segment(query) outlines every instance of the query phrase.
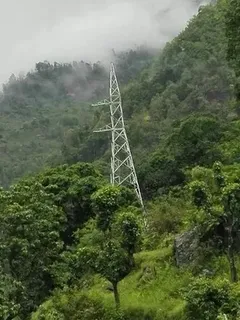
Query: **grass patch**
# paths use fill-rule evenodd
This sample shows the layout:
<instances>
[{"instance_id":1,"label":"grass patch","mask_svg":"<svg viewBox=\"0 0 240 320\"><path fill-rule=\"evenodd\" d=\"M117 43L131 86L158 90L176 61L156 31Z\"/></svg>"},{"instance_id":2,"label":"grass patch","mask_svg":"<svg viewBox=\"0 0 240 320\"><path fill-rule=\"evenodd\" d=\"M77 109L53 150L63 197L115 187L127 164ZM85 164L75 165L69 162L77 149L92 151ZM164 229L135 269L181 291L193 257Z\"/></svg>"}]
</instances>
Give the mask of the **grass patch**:
<instances>
[{"instance_id":1,"label":"grass patch","mask_svg":"<svg viewBox=\"0 0 240 320\"><path fill-rule=\"evenodd\" d=\"M171 248L164 248L159 250L142 252L136 255L136 270L134 271L119 284L119 288L122 310L142 309L146 312L154 311L156 314L156 320L167 319L181 319L185 303L181 296L180 290L189 283L190 275L188 271L180 270L175 267L171 262L170 257ZM88 292L91 297L95 298L100 296L107 308L114 304L113 293L106 289L109 283L100 277L95 277L95 284Z\"/></svg>"}]
</instances>

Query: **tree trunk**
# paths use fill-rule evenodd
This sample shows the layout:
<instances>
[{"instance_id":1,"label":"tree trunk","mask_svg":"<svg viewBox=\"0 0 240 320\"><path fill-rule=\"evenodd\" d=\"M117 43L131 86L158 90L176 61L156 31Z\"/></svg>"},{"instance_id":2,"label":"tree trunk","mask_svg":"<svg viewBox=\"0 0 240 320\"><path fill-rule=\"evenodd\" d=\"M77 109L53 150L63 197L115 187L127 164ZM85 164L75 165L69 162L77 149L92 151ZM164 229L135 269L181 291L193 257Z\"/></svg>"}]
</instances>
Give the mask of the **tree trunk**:
<instances>
[{"instance_id":1,"label":"tree trunk","mask_svg":"<svg viewBox=\"0 0 240 320\"><path fill-rule=\"evenodd\" d=\"M133 269L135 266L135 261L133 255L133 253L130 253L129 256L129 260L131 269Z\"/></svg>"},{"instance_id":2,"label":"tree trunk","mask_svg":"<svg viewBox=\"0 0 240 320\"><path fill-rule=\"evenodd\" d=\"M237 282L238 280L237 271L235 263L235 257L234 257L233 242L232 227L231 225L228 229L228 249L227 254L229 262L231 278L232 283L233 282Z\"/></svg>"},{"instance_id":3,"label":"tree trunk","mask_svg":"<svg viewBox=\"0 0 240 320\"><path fill-rule=\"evenodd\" d=\"M116 305L117 310L120 306L120 299L118 289L118 283L112 283L113 287L114 297Z\"/></svg>"}]
</instances>

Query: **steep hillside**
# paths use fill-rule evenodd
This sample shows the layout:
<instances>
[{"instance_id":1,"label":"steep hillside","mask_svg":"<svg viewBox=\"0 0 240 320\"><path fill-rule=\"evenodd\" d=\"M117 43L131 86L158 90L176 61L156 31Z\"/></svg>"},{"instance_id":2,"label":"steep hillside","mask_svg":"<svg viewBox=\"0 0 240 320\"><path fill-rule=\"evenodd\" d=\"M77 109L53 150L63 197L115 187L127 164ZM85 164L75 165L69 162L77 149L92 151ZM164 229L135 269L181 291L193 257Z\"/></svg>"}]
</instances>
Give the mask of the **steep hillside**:
<instances>
[{"instance_id":1,"label":"steep hillside","mask_svg":"<svg viewBox=\"0 0 240 320\"><path fill-rule=\"evenodd\" d=\"M234 74L228 66L226 59L226 48L227 44L225 34L225 28L223 15L225 8L224 2L219 2L217 7L210 5L201 9L197 17L194 17L183 32L164 48L163 52L156 58L151 67L146 70L142 74L137 81L130 83L124 90L125 113L129 120L129 133L132 140L132 144L136 147L143 143L145 147L155 148L155 146L162 142L164 135L169 134L173 128L179 126L179 122L185 117L192 115L213 114L225 119L229 113L229 102L233 97ZM136 124L141 122L141 126Z\"/></svg>"},{"instance_id":2,"label":"steep hillside","mask_svg":"<svg viewBox=\"0 0 240 320\"><path fill-rule=\"evenodd\" d=\"M225 7L224 1L220 1L217 6L209 5L200 9L199 14L190 21L186 29L182 32L172 42L167 44L163 51L154 59L151 65L143 71L139 77L122 88L125 115L128 133L135 158L138 166L143 155L156 149L164 149L165 155L169 137L175 129L180 130L181 122L189 116L214 116L219 123L229 123L235 116L233 107L235 78L234 72L230 69L226 60L227 44L225 33L224 15ZM100 117L96 127L101 127L106 119L104 115L102 121ZM65 151L71 153L70 144Z\"/></svg>"},{"instance_id":3,"label":"steep hillside","mask_svg":"<svg viewBox=\"0 0 240 320\"><path fill-rule=\"evenodd\" d=\"M150 67L145 69L137 79L123 87L123 94L124 110L128 133L139 175L140 183L145 199L168 191L169 187L180 184L185 180L182 171L186 166L192 167L197 164L211 166L217 159L227 164L239 161L240 151L237 139L239 128L238 114L235 105L234 89L236 81L234 73L227 63L227 39L225 35L225 23L224 14L226 10L226 1L218 1L217 5L209 5L200 9L198 15L191 20L185 30L178 35L172 42L167 44L163 51L156 57ZM99 122L99 128L104 123ZM105 155L106 160L110 155Z\"/></svg>"},{"instance_id":4,"label":"steep hillside","mask_svg":"<svg viewBox=\"0 0 240 320\"><path fill-rule=\"evenodd\" d=\"M149 52L143 48L126 53L114 54L122 91L127 129L133 153L140 176L144 175L145 170L140 162L147 163L142 154L146 157L151 151L163 149L165 157L169 137L175 129L180 128L182 120L190 115L214 115L218 121L225 123L234 117L234 110L230 110L229 102L234 98L235 75L226 62L226 40L223 14L225 6L224 1L220 1L217 7L210 5L200 9L199 14L190 21L186 29L158 54L154 51ZM50 64L46 62L36 64L36 70L17 80L13 75L5 86L1 100L1 146L0 180L2 185L6 187L15 179L29 173L37 171L47 165L66 163L72 164L78 161L97 161L109 162L109 137L103 134L97 135L93 133L94 128L104 126L109 120L106 110L92 110L90 103L108 95L108 70L99 63L92 65L83 62L70 64ZM220 147L224 159L232 156ZM234 154L235 160L240 156L235 147ZM167 150L167 157L176 156ZM143 73L138 74L144 68Z\"/></svg>"},{"instance_id":5,"label":"steep hillside","mask_svg":"<svg viewBox=\"0 0 240 320\"><path fill-rule=\"evenodd\" d=\"M93 139L89 133L93 128L102 124L109 115L103 110L95 113L95 118L86 125L89 114L88 109L81 123L77 123L74 108L80 101L63 93L64 107L60 109L60 104L46 105L52 90L43 98L45 79L40 87L41 109L31 106L31 112L36 112L39 121L40 110L49 111L47 119L53 125L69 101L69 115L62 118L57 128L68 128L62 141L55 139L59 144L54 150L58 150L61 141L61 160L69 163L45 170L21 180L6 190L0 188L0 319L9 320L196 320L240 320L240 301L239 286L240 262L239 258L240 246L239 234L240 226L240 137L239 103L234 94L239 88L235 75L239 72L238 58L240 38L235 29L235 22L240 20L240 7L236 0L219 0L216 5L210 5L200 10L199 14L190 21L186 29L170 43L163 50L141 74L137 75L141 67L128 68L128 62L122 65L122 81L125 116L147 212L145 217L133 191L123 186L110 185L98 168L104 168L104 161L108 160L107 137ZM18 112L13 111L16 103L6 102L11 86L26 84L32 76L39 83L40 74L38 70L21 80L12 78L5 90L1 106L4 119L9 119L3 132L10 134L14 128L12 120L27 118L27 108L18 106ZM15 135L14 144L21 137L24 144L35 131L34 127L24 136ZM235 72L227 65L226 54L230 48L236 49L230 58ZM91 67L92 81L96 80L95 68L102 71L100 79L105 77L105 71L98 66ZM44 76L46 66L52 77L58 66L44 65ZM27 91L22 106L31 100L31 92ZM46 123L41 121L41 134L48 133ZM226 27L232 36L228 39L224 36ZM78 160L97 160L90 164ZM55 84L59 95L63 88ZM46 153L38 167L45 163ZM89 99L100 98L101 93ZM136 75L129 83L123 83Z\"/></svg>"},{"instance_id":6,"label":"steep hillside","mask_svg":"<svg viewBox=\"0 0 240 320\"><path fill-rule=\"evenodd\" d=\"M38 64L36 70L20 80L12 77L4 89L1 105L3 139L12 135L12 139L4 148L2 173L7 174L5 183L16 176L13 165L23 170L17 174L41 168L52 157L51 163L67 161L65 165L56 166L23 179L6 190L0 188L0 319L9 320L201 320L240 320L239 278L240 270L239 252L240 208L240 133L239 106L234 94L239 88L235 75L239 72L238 55L240 39L235 29L235 22L240 20L240 11L235 0L221 1L201 9L198 15L191 20L185 30L168 45L164 49L141 74L142 62L136 63L136 53L132 52L125 61L121 58L120 76L123 89L124 107L127 125L147 212L145 217L132 189L121 186L110 185L100 171L109 155L106 151L108 137L94 138L88 133L95 127L102 124L109 115L103 110L96 111L92 120L87 105L89 100L101 98L102 91L84 98L80 108L81 93L75 91L80 74L76 73L76 65L62 65ZM98 64L94 66L83 65L91 69L81 85L89 87L85 82L104 84L107 76L104 68ZM236 49L230 59L235 71L231 70L226 60L226 53L232 48ZM30 121L20 130L23 121L34 115L36 119ZM66 68L75 80L71 83L65 73ZM30 158L25 154L29 143L32 147ZM228 39L224 36L226 27L232 36ZM55 74L64 69L64 77ZM143 60L146 64L149 56L144 54ZM77 162L88 159L94 163ZM82 119L78 119L76 112L82 115Z\"/></svg>"},{"instance_id":7,"label":"steep hillside","mask_svg":"<svg viewBox=\"0 0 240 320\"><path fill-rule=\"evenodd\" d=\"M66 161L75 162L79 160L91 161L103 153L106 149L100 150L103 143L101 137L93 137L92 130L93 123L96 121L94 115L95 110L90 107L90 102L103 97L108 92L108 70L100 63L90 64L82 61L69 64L63 64L43 62L37 63L34 71L30 72L25 76L16 77L12 75L9 80L3 87L3 92L0 98L0 115L1 119L0 132L0 150L1 154L0 167L0 184L5 187L15 179L24 175L38 171L47 165L55 165ZM114 53L114 59L118 67L120 82L124 83L135 77L143 67L147 65L151 59L154 51L139 48L128 52ZM74 148L70 155L64 151L68 145Z\"/></svg>"}]
</instances>

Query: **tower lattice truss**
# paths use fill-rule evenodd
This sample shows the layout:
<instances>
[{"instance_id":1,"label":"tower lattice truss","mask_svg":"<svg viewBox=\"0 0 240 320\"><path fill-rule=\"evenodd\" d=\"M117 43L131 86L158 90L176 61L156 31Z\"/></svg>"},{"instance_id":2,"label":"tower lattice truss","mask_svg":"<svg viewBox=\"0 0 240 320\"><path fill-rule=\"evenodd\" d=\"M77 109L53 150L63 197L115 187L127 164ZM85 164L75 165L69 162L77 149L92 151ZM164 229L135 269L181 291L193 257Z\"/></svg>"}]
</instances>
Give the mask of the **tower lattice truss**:
<instances>
[{"instance_id":1,"label":"tower lattice truss","mask_svg":"<svg viewBox=\"0 0 240 320\"><path fill-rule=\"evenodd\" d=\"M111 173L110 178L111 184L116 185L122 185L129 186L133 187L136 193L140 203L144 207L141 193L135 169L133 159L130 148L125 127L123 114L122 105L121 95L115 70L114 64L112 62L110 70L110 95L109 100L105 100L92 106L109 106L110 109L111 123L100 129L93 132L111 132L111 155Z\"/></svg>"}]
</instances>

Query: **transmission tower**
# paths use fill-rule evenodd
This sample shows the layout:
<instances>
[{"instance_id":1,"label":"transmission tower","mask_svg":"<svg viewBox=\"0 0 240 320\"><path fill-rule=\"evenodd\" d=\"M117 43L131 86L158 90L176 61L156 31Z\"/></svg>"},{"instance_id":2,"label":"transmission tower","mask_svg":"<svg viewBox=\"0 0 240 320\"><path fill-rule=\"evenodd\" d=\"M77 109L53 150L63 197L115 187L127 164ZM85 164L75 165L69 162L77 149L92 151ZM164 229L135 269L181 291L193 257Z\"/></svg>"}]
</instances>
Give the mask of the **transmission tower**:
<instances>
[{"instance_id":1,"label":"transmission tower","mask_svg":"<svg viewBox=\"0 0 240 320\"><path fill-rule=\"evenodd\" d=\"M129 185L133 187L141 205L144 210L144 206L140 189L136 173L132 156L126 132L125 127L122 106L121 95L119 87L115 70L114 64L112 62L110 70L110 95L109 100L104 100L96 104L93 104L93 106L109 106L110 109L111 123L100 129L93 132L111 132L111 171L110 180L111 184L116 185Z\"/></svg>"}]
</instances>

